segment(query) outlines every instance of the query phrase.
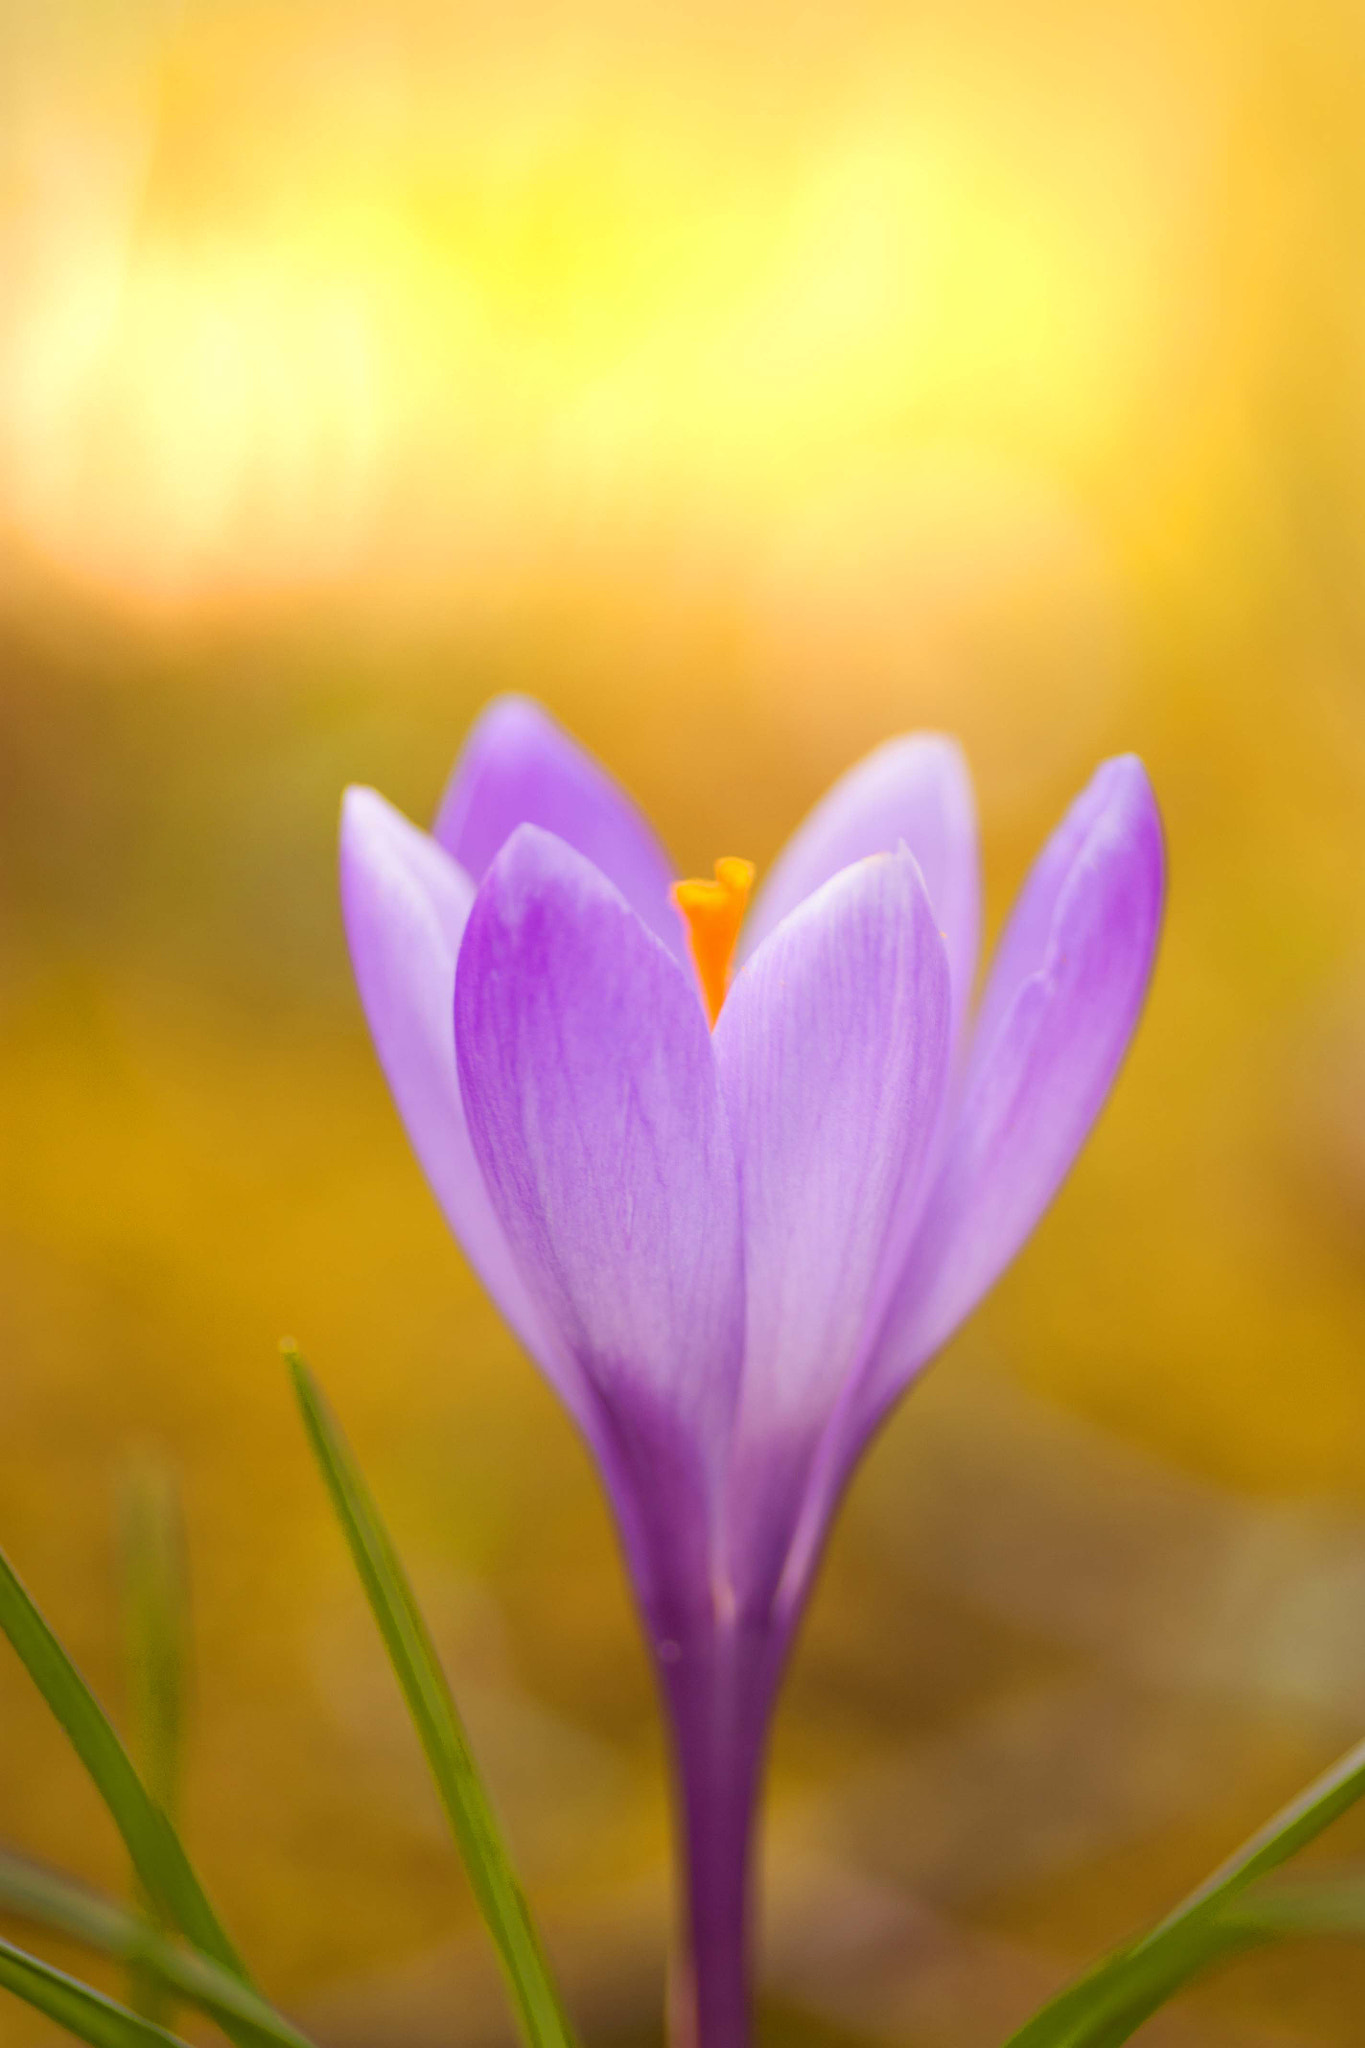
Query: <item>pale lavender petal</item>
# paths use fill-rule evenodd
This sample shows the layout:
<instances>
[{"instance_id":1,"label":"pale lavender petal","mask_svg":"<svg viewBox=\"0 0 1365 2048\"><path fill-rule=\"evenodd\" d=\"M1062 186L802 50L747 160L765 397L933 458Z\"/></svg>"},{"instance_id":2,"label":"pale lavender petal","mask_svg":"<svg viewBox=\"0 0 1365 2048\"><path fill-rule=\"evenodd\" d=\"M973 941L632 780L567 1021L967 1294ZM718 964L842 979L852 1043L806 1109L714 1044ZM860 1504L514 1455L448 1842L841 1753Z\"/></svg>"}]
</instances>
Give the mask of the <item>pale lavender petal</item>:
<instances>
[{"instance_id":1,"label":"pale lavender petal","mask_svg":"<svg viewBox=\"0 0 1365 2048\"><path fill-rule=\"evenodd\" d=\"M715 1512L737 1387L745 1319L736 1168L709 1036L692 984L595 866L546 832L522 826L493 863L477 894L458 961L455 1004L457 1062L471 1137L494 1204L534 1299L596 1391L612 1437L606 1482L640 1519L635 1538L656 1576L644 1602L709 1602Z\"/></svg>"},{"instance_id":2,"label":"pale lavender petal","mask_svg":"<svg viewBox=\"0 0 1365 2048\"><path fill-rule=\"evenodd\" d=\"M726 1543L740 1603L760 1607L779 1573L812 1453L844 1383L876 1328L920 1212L926 1166L948 1072L950 995L945 950L913 856L903 850L848 866L784 920L737 977L716 1027L714 1044L739 1165L745 1242L747 1337Z\"/></svg>"},{"instance_id":3,"label":"pale lavender petal","mask_svg":"<svg viewBox=\"0 0 1365 2048\"><path fill-rule=\"evenodd\" d=\"M982 1014L997 1018L993 1031L975 1034L964 1093L932 1193L880 1336L861 1375L850 1383L820 1450L785 1574L780 1603L790 1625L801 1609L839 1493L867 1440L890 1405L981 1299L1036 1225L1083 1143L1112 1085L1142 1009L1159 934L1164 896L1164 849L1159 815L1144 769L1133 756L1103 766L1042 853L1019 902L1024 931L1008 933L996 970L1012 983L1007 1005L988 991ZM1020 971L1031 948L1037 964ZM1042 933L1041 902L1050 913Z\"/></svg>"},{"instance_id":4,"label":"pale lavender petal","mask_svg":"<svg viewBox=\"0 0 1365 2048\"><path fill-rule=\"evenodd\" d=\"M1103 763L1071 806L1033 863L992 956L989 973L972 1030L974 1051L993 1038L1024 980L1042 968L1052 943L1058 902L1097 823L1134 787L1134 775L1144 774L1134 756L1118 756Z\"/></svg>"},{"instance_id":5,"label":"pale lavender petal","mask_svg":"<svg viewBox=\"0 0 1365 2048\"><path fill-rule=\"evenodd\" d=\"M537 704L519 695L495 698L473 726L444 793L432 834L478 883L516 827L528 822L556 835L596 865L680 962L687 960L681 924L668 896L674 872L647 820L607 771Z\"/></svg>"},{"instance_id":6,"label":"pale lavender petal","mask_svg":"<svg viewBox=\"0 0 1365 2048\"><path fill-rule=\"evenodd\" d=\"M340 858L343 913L356 979L375 1048L409 1138L448 1222L500 1311L582 1422L585 1396L581 1375L528 1295L491 1204L469 1141L456 1071L452 1008L456 960L474 894L472 881L443 851L373 790L354 787L346 793L342 817Z\"/></svg>"},{"instance_id":7,"label":"pale lavender petal","mask_svg":"<svg viewBox=\"0 0 1365 2048\"><path fill-rule=\"evenodd\" d=\"M1143 1007L1159 933L1164 897L1164 848L1159 814L1142 764L1130 755L1104 764L1040 857L992 976L953 1133L865 1390L863 1409L878 1413L974 1307L1035 1227L1079 1151L1111 1087ZM1008 984L1004 998L995 993L996 974Z\"/></svg>"},{"instance_id":8,"label":"pale lavender petal","mask_svg":"<svg viewBox=\"0 0 1365 2048\"><path fill-rule=\"evenodd\" d=\"M746 957L808 895L851 862L905 844L918 863L947 948L957 1022L965 1015L975 975L979 937L980 895L978 840L970 776L964 756L955 741L936 733L919 733L887 741L838 780L800 826L778 858L758 896L742 941Z\"/></svg>"}]
</instances>

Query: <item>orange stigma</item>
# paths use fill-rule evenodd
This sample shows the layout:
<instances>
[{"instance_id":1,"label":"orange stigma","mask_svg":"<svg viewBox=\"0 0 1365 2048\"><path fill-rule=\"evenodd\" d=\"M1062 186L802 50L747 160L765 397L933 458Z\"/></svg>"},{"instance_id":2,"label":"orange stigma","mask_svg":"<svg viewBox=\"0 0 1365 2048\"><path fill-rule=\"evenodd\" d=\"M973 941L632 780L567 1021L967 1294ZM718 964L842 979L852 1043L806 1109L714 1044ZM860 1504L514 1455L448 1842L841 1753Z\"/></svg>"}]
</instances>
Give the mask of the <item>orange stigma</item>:
<instances>
[{"instance_id":1,"label":"orange stigma","mask_svg":"<svg viewBox=\"0 0 1365 2048\"><path fill-rule=\"evenodd\" d=\"M672 898L687 924L690 949L712 1027L719 1016L728 985L731 964L755 874L754 864L738 857L726 857L715 861L715 881L696 879L679 882L673 887Z\"/></svg>"}]
</instances>

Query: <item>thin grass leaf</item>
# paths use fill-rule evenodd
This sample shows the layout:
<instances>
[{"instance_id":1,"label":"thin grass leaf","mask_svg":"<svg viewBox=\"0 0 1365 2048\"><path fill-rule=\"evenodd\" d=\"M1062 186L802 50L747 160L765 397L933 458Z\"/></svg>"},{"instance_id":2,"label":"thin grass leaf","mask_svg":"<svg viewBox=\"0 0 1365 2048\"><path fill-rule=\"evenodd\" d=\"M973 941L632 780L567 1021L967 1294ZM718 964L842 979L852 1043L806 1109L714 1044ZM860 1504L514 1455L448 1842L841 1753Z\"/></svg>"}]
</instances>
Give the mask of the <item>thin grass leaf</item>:
<instances>
[{"instance_id":1,"label":"thin grass leaf","mask_svg":"<svg viewBox=\"0 0 1365 2048\"><path fill-rule=\"evenodd\" d=\"M179 1809L185 1727L189 1631L189 1595L184 1530L177 1487L171 1474L161 1464L139 1460L125 1475L121 1504L121 1554L129 1691L130 1739L144 1785L155 1803L175 1826ZM136 1960L132 1966L128 2004L141 2016L169 2026L175 2010L157 1976ZM145 1914L158 1931L169 1932L168 1921L141 1886Z\"/></svg>"},{"instance_id":2,"label":"thin grass leaf","mask_svg":"<svg viewBox=\"0 0 1365 2048\"><path fill-rule=\"evenodd\" d=\"M209 1958L165 1939L149 1928L144 1916L59 1873L15 1854L0 1850L0 1910L129 1966L135 1963L182 2001L195 2006L257 2048L312 2048L306 2036L239 1980Z\"/></svg>"},{"instance_id":3,"label":"thin grass leaf","mask_svg":"<svg viewBox=\"0 0 1365 2048\"><path fill-rule=\"evenodd\" d=\"M1005 2048L1119 2048L1153 2012L1202 1969L1264 1938L1239 1918L1247 1890L1298 1852L1365 1794L1365 1743L1361 1743L1297 1797L1151 1932L1118 1952L1054 1999L1011 2037Z\"/></svg>"},{"instance_id":4,"label":"thin grass leaf","mask_svg":"<svg viewBox=\"0 0 1365 2048\"><path fill-rule=\"evenodd\" d=\"M112 1725L4 1556L0 1551L0 1626L66 1733L111 1814L148 1896L189 1942L247 1983L246 1969L207 1899L170 1821L146 1791Z\"/></svg>"},{"instance_id":5,"label":"thin grass leaf","mask_svg":"<svg viewBox=\"0 0 1365 2048\"><path fill-rule=\"evenodd\" d=\"M1365 1874L1349 1870L1324 1877L1300 1878L1254 1889L1225 1912L1223 1920L1265 1940L1296 1936L1309 1937L1330 1935L1365 1936Z\"/></svg>"},{"instance_id":6,"label":"thin grass leaf","mask_svg":"<svg viewBox=\"0 0 1365 2048\"><path fill-rule=\"evenodd\" d=\"M185 2044L163 2028L135 2014L101 1994L7 1942L0 1940L0 1985L94 2048L187 2048Z\"/></svg>"},{"instance_id":7,"label":"thin grass leaf","mask_svg":"<svg viewBox=\"0 0 1365 2048\"><path fill-rule=\"evenodd\" d=\"M1234 1899L1204 1931L1205 1948L1191 1971L1189 1954L1175 1951L1165 1964L1147 1973L1138 1989L1119 1992L1116 2007L1102 2031L1095 2037L1091 2048L1118 2048L1196 1973L1202 1974L1238 1955L1280 1940L1319 1936L1358 1937L1365 1933L1365 1884L1359 1876L1300 1880L1283 1883L1260 1883Z\"/></svg>"},{"instance_id":8,"label":"thin grass leaf","mask_svg":"<svg viewBox=\"0 0 1365 2048\"><path fill-rule=\"evenodd\" d=\"M494 1939L527 2040L536 2048L568 2048L573 2038L525 1899L515 1875L450 1689L404 1572L356 1462L310 1370L295 1347L283 1344L305 1427L424 1750L480 1908Z\"/></svg>"},{"instance_id":9,"label":"thin grass leaf","mask_svg":"<svg viewBox=\"0 0 1365 2048\"><path fill-rule=\"evenodd\" d=\"M184 1529L177 1487L171 1473L157 1462L139 1461L125 1473L121 1503L121 1554L130 1697L131 1746L148 1793L174 1823L179 1810L185 1730L189 1652L189 1592Z\"/></svg>"}]
</instances>

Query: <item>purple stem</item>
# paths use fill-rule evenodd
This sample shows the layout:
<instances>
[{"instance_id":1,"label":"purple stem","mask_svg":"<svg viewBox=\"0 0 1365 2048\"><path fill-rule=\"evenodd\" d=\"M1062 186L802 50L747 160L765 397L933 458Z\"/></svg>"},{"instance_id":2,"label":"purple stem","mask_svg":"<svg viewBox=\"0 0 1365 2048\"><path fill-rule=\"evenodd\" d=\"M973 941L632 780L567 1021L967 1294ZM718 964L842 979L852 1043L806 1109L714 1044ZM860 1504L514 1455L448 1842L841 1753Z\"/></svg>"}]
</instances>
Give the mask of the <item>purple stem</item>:
<instances>
[{"instance_id":1,"label":"purple stem","mask_svg":"<svg viewBox=\"0 0 1365 2048\"><path fill-rule=\"evenodd\" d=\"M752 2031L753 1844L772 1706L787 1646L769 1631L718 1622L689 1632L687 1640L658 1643L658 1669L673 1728L684 1866L685 1921L677 1975L670 1992L671 2048L749 2048Z\"/></svg>"}]
</instances>

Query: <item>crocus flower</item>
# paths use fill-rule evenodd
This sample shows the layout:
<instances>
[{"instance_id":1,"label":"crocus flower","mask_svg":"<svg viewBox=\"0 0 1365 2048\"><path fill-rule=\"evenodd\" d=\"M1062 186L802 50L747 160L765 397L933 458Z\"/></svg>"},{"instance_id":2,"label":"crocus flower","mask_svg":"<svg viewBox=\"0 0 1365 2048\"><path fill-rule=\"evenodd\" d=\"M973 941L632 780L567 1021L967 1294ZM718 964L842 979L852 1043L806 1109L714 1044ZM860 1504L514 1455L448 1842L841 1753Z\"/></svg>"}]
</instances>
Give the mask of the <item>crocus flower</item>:
<instances>
[{"instance_id":1,"label":"crocus flower","mask_svg":"<svg viewBox=\"0 0 1365 2048\"><path fill-rule=\"evenodd\" d=\"M713 881L677 885L649 825L607 774L530 701L504 697L474 727L428 836L368 789L348 792L342 827L342 899L358 985L379 1056L411 1140L449 1223L506 1319L562 1397L595 1457L614 1510L672 1725L686 1866L684 2033L705 2048L742 2048L749 2034L750 1839L774 1695L842 1487L882 1417L996 1279L1038 1221L1102 1106L1138 1017L1156 945L1164 890L1161 826L1145 772L1131 755L1102 764L1036 860L972 1012L978 941L978 854L971 787L959 748L937 734L894 738L839 780L793 836L741 925L752 869L722 860Z\"/></svg>"}]
</instances>

